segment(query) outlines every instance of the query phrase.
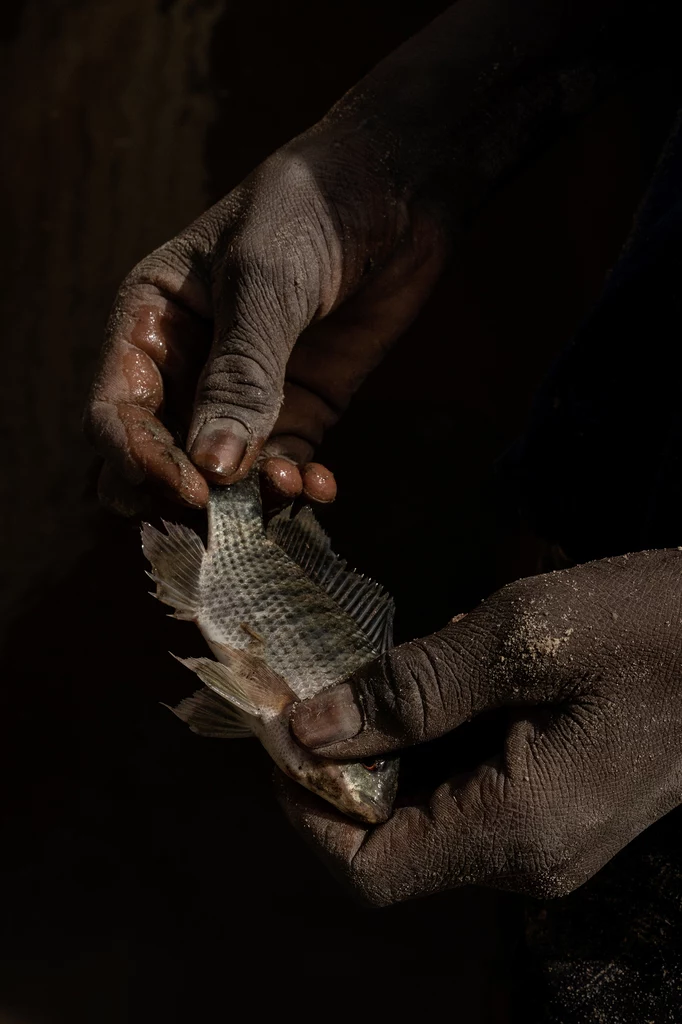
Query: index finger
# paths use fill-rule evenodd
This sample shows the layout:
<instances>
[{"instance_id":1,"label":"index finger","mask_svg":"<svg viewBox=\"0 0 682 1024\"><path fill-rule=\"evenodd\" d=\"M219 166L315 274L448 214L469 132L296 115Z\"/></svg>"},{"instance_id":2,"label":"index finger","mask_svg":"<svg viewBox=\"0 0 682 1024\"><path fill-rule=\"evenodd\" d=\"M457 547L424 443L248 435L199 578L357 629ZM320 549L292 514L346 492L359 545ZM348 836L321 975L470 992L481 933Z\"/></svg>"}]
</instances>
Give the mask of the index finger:
<instances>
[{"instance_id":1,"label":"index finger","mask_svg":"<svg viewBox=\"0 0 682 1024\"><path fill-rule=\"evenodd\" d=\"M211 322L183 302L181 298L152 283L136 281L121 288L109 322L108 335L86 409L84 428L93 445L114 469L133 484L148 482L195 508L206 505L209 486L159 417L170 393L175 392L176 406L191 408L193 386L196 380L196 364L204 358L211 334Z\"/></svg>"}]
</instances>

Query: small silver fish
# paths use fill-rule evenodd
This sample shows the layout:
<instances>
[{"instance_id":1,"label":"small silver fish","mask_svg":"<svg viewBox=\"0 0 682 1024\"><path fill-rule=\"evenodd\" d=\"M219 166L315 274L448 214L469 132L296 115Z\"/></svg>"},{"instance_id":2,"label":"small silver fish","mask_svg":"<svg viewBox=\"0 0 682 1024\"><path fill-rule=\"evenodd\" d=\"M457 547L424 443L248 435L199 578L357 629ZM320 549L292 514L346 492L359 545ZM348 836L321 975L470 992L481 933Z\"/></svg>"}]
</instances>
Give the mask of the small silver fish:
<instances>
[{"instance_id":1,"label":"small silver fish","mask_svg":"<svg viewBox=\"0 0 682 1024\"><path fill-rule=\"evenodd\" d=\"M372 824L389 818L397 790L398 760L393 758L366 764L319 759L295 743L288 726L293 704L339 682L392 645L393 602L389 595L376 583L353 572L332 552L329 539L308 507L291 519L286 511L277 515L264 527L258 478L255 472L238 484L211 489L208 505L208 546L188 527L164 523L166 534L145 523L142 529L143 552L152 566L157 598L174 608L175 617L196 622L217 661L207 657L180 659L206 685L172 709L196 734L229 738L256 735L276 763L285 773L350 816Z\"/></svg>"}]
</instances>

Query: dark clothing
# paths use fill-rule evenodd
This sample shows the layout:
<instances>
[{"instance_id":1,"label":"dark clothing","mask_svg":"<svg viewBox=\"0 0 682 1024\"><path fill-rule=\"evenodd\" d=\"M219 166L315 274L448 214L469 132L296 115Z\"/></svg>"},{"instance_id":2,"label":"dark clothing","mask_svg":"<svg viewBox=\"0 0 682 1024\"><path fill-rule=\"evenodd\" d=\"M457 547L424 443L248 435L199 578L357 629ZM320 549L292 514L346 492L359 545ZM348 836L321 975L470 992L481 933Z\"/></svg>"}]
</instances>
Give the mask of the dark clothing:
<instances>
[{"instance_id":1,"label":"dark clothing","mask_svg":"<svg viewBox=\"0 0 682 1024\"><path fill-rule=\"evenodd\" d=\"M598 305L553 368L537 400L527 433L506 461L503 474L514 479L520 507L542 537L559 545L574 563L652 547L682 546L682 120L678 120L651 184L631 238L609 278ZM527 947L532 974L519 995L523 1021L531 1019L529 992L536 1001L537 1020L547 1024L682 1022L682 807L646 831L584 886L565 899L528 907Z\"/></svg>"},{"instance_id":2,"label":"dark clothing","mask_svg":"<svg viewBox=\"0 0 682 1024\"><path fill-rule=\"evenodd\" d=\"M539 534L560 545L575 562L653 547L682 545L682 252L682 128L679 120L655 175L632 236L618 264L611 273L599 304L555 365L536 402L528 432L514 454L521 504Z\"/></svg>"}]
</instances>

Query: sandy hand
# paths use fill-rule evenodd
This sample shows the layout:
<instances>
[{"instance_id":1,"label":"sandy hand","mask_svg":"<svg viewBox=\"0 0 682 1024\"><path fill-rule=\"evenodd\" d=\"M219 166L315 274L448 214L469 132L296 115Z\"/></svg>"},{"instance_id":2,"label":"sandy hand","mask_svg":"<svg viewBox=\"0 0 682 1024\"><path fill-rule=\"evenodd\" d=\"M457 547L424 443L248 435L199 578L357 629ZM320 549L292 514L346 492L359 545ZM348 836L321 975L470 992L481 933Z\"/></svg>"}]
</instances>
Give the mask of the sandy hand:
<instances>
[{"instance_id":1,"label":"sandy hand","mask_svg":"<svg viewBox=\"0 0 682 1024\"><path fill-rule=\"evenodd\" d=\"M320 754L345 758L366 758L438 737L487 709L508 708L509 724L501 757L486 761L473 773L445 778L425 803L399 807L387 823L368 829L349 822L282 782L282 800L289 817L333 870L363 899L378 906L464 884L485 884L546 897L566 894L591 876L635 836L682 801L682 616L682 551L666 549L609 559L517 582L496 593L468 615L433 636L393 649L349 681L297 706L292 726L298 740Z\"/></svg>"}]
</instances>

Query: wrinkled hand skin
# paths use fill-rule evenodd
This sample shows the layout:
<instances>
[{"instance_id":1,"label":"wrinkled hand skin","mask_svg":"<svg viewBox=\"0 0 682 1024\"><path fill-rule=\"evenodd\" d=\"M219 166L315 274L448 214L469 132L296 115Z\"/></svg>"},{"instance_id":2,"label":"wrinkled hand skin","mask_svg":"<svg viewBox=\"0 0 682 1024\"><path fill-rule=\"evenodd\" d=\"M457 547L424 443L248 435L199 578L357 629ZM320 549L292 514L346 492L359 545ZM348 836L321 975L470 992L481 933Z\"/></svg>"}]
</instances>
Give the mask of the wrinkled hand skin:
<instances>
[{"instance_id":1,"label":"wrinkled hand skin","mask_svg":"<svg viewBox=\"0 0 682 1024\"><path fill-rule=\"evenodd\" d=\"M373 148L374 139L343 124L314 129L270 157L240 186L178 236L142 261L122 284L110 319L106 343L85 416L86 432L107 463L99 493L108 504L124 511L148 485L193 507L206 505L208 482L227 483L242 478L259 456L266 479L265 492L288 501L302 493L311 500L330 501L336 494L332 473L310 460L325 431L335 422L360 384L418 312L444 264L444 241L433 219L399 188Z\"/></svg>"},{"instance_id":2,"label":"wrinkled hand skin","mask_svg":"<svg viewBox=\"0 0 682 1024\"><path fill-rule=\"evenodd\" d=\"M332 869L362 901L379 907L473 882L546 898L565 895L588 879L636 835L682 801L682 550L663 550L613 558L514 582L435 635L393 649L348 682L296 707L291 723L294 734L318 753L334 757L365 758L439 737L486 709L508 707L512 715L501 758L481 765L475 772L442 782L423 806L399 806L387 823L368 829L348 821L286 780L280 779L279 796L289 818Z\"/></svg>"},{"instance_id":3,"label":"wrinkled hand skin","mask_svg":"<svg viewBox=\"0 0 682 1024\"><path fill-rule=\"evenodd\" d=\"M227 483L240 479L259 458L268 494L283 503L302 494L310 500L331 501L337 489L331 472L310 460L325 431L338 419L358 387L420 310L440 273L451 236L527 153L547 143L547 129L586 110L623 61L604 26L624 5L611 0L551 0L461 0L383 61L341 99L319 123L269 157L243 183L172 240L142 261L124 281L115 303L85 418L86 433L107 463L99 492L103 500L120 511L130 511L150 489L194 507L206 505L209 482ZM625 7L640 31L639 4Z\"/></svg>"}]
</instances>

